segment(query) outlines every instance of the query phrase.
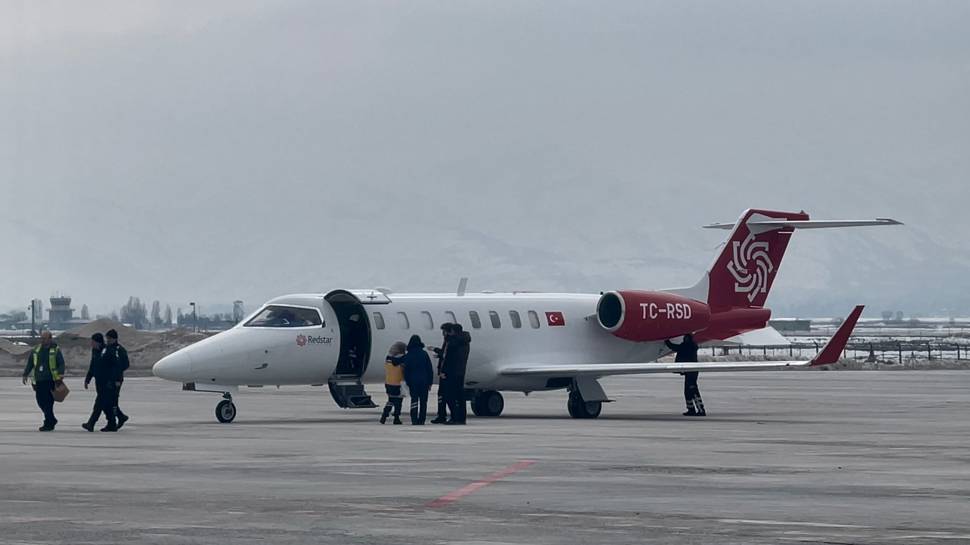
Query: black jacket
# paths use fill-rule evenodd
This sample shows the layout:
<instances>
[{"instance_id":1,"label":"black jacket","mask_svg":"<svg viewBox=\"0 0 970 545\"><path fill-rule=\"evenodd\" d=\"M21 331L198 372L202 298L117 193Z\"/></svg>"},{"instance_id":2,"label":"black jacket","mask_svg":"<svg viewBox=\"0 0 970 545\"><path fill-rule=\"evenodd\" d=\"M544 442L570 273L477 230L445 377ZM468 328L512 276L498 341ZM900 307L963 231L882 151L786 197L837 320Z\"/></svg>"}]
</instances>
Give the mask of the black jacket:
<instances>
[{"instance_id":1,"label":"black jacket","mask_svg":"<svg viewBox=\"0 0 970 545\"><path fill-rule=\"evenodd\" d=\"M404 380L410 389L418 391L422 390L426 390L430 388L434 379L434 370L429 356L425 350L411 350L406 353L402 359L404 370Z\"/></svg>"},{"instance_id":2,"label":"black jacket","mask_svg":"<svg viewBox=\"0 0 970 545\"><path fill-rule=\"evenodd\" d=\"M102 348L98 349L93 349L89 366L85 380L86 385L94 378L98 384L104 384L116 382L116 374L113 368L113 359L107 359L103 357L105 349Z\"/></svg>"},{"instance_id":3,"label":"black jacket","mask_svg":"<svg viewBox=\"0 0 970 545\"><path fill-rule=\"evenodd\" d=\"M698 345L692 341L685 341L680 344L675 344L666 339L665 343L667 347L676 352L675 362L693 363L698 361Z\"/></svg>"},{"instance_id":4,"label":"black jacket","mask_svg":"<svg viewBox=\"0 0 970 545\"><path fill-rule=\"evenodd\" d=\"M460 379L463 381L465 374L470 348L470 333L463 331L460 333L449 337L447 343L444 360L442 364L442 371L445 375L447 380Z\"/></svg>"},{"instance_id":5,"label":"black jacket","mask_svg":"<svg viewBox=\"0 0 970 545\"><path fill-rule=\"evenodd\" d=\"M119 344L113 345L106 345L102 357L104 365L109 366L112 370L116 382L122 382L124 379L124 373L129 367L129 359L126 349Z\"/></svg>"}]
</instances>

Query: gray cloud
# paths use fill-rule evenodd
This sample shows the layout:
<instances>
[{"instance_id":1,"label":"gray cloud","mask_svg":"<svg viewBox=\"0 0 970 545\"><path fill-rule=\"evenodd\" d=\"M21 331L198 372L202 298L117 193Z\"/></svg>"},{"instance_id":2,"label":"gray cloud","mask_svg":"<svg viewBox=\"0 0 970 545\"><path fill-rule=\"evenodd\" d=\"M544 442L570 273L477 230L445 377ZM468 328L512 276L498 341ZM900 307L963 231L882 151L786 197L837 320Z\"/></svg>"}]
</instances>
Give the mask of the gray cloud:
<instances>
[{"instance_id":1,"label":"gray cloud","mask_svg":"<svg viewBox=\"0 0 970 545\"><path fill-rule=\"evenodd\" d=\"M205 3L195 7L162 3L74 5L22 2L0 7L0 227L7 244L0 266L0 308L62 290L100 310L136 294L144 299L258 302L281 292L385 284L400 290L450 290L464 273L481 289L593 290L690 284L709 262L723 234L697 230L699 224L732 219L750 206L809 210L816 218L894 216L909 223L902 229L797 234L769 303L790 313L840 312L855 302L919 312L970 311L968 186L970 137L970 9L964 3L626 3Z\"/></svg>"}]
</instances>

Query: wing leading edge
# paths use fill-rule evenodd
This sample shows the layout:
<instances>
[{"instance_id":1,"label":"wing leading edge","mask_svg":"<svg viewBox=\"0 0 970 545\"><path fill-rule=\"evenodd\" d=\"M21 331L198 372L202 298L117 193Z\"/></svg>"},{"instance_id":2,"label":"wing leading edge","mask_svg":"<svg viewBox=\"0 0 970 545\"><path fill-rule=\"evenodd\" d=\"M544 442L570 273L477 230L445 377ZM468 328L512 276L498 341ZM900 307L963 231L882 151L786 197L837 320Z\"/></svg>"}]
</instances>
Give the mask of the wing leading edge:
<instances>
[{"instance_id":1,"label":"wing leading edge","mask_svg":"<svg viewBox=\"0 0 970 545\"><path fill-rule=\"evenodd\" d=\"M523 364L504 366L499 373L504 376L538 376L561 377L591 376L598 377L616 375L660 373L674 373L690 371L749 371L812 367L832 364L838 361L865 306L859 304L851 313L814 359L806 361L744 361L722 362L672 363L616 363L559 365L555 364Z\"/></svg>"}]
</instances>

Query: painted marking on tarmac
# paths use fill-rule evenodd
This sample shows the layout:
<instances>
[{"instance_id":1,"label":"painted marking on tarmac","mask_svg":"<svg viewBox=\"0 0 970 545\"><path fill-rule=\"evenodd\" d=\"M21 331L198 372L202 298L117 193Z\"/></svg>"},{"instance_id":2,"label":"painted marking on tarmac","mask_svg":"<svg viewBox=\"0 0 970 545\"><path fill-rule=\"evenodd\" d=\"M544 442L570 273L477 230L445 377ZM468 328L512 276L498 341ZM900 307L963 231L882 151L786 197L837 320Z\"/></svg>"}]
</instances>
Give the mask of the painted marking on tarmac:
<instances>
[{"instance_id":1,"label":"painted marking on tarmac","mask_svg":"<svg viewBox=\"0 0 970 545\"><path fill-rule=\"evenodd\" d=\"M518 462L488 476L449 493L427 504L428 508L440 508L451 504L468 495L473 493L478 490L505 478L534 464L535 460L524 460Z\"/></svg>"},{"instance_id":2,"label":"painted marking on tarmac","mask_svg":"<svg viewBox=\"0 0 970 545\"><path fill-rule=\"evenodd\" d=\"M868 529L873 528L868 526L841 524L825 523L790 521L766 520L740 519L719 519L719 522L725 523L738 524L768 525L791 526L799 526L825 528L845 528Z\"/></svg>"}]
</instances>

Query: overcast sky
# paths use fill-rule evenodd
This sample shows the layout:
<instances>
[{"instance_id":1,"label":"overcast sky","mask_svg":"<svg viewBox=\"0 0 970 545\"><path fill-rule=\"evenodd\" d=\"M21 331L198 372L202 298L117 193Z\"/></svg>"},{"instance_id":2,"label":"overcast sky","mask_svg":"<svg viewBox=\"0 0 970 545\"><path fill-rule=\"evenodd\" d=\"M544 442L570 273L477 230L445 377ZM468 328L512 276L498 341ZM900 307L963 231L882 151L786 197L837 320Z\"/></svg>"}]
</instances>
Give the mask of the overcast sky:
<instances>
[{"instance_id":1,"label":"overcast sky","mask_svg":"<svg viewBox=\"0 0 970 545\"><path fill-rule=\"evenodd\" d=\"M641 2L68 2L0 1L0 312L62 291L102 313L132 296L184 306L192 299L210 307L242 298L250 308L279 293L380 285L400 291L449 291L467 274L471 289L570 291L666 287L692 283L710 262L725 232L697 229L704 223L733 220L748 206L808 211L816 218L895 216L907 227L797 233L769 301L779 315L841 314L855 304L929 314L970 314L970 7L968 2Z\"/></svg>"}]
</instances>

